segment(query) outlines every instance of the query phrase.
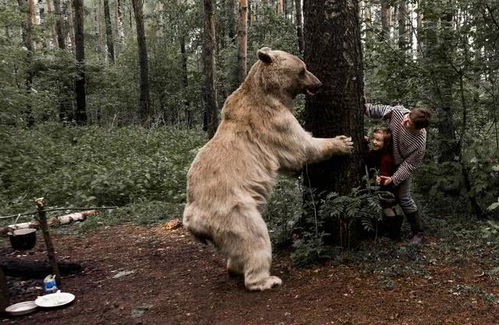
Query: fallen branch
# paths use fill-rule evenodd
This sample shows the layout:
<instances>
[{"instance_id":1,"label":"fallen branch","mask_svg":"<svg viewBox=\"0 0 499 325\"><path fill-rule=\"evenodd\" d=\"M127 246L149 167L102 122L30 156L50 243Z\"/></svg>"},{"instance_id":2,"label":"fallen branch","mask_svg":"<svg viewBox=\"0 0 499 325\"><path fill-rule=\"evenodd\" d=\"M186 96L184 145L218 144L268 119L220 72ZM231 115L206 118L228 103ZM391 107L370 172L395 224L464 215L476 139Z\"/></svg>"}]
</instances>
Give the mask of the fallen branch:
<instances>
[{"instance_id":1,"label":"fallen branch","mask_svg":"<svg viewBox=\"0 0 499 325\"><path fill-rule=\"evenodd\" d=\"M90 207L86 208L82 207L68 207L56 208L46 209L43 211L48 212L58 211L75 210L101 210L112 209L116 209L119 207L115 206L110 206L112 207ZM32 211L34 212L29 212L18 214L4 216L0 216L0 219L8 219L16 217L32 215L36 215L39 211Z\"/></svg>"},{"instance_id":2,"label":"fallen branch","mask_svg":"<svg viewBox=\"0 0 499 325\"><path fill-rule=\"evenodd\" d=\"M48 226L55 227L63 224L67 224L76 221L84 221L88 216L93 215L99 212L96 210L90 210L88 211L78 212L60 216L56 216L51 218L47 221ZM35 228L37 229L41 227L39 221L33 221L29 222L14 224L0 228L0 234L7 234L7 233L17 229Z\"/></svg>"}]
</instances>

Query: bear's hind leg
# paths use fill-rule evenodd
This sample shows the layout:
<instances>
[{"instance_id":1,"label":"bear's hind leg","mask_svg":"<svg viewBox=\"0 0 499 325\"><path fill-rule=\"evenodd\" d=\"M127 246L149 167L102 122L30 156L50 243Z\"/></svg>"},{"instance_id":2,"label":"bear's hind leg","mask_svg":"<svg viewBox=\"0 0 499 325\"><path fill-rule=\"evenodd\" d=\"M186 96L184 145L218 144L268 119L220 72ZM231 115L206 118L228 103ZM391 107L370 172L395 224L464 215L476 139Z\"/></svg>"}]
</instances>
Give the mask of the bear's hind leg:
<instances>
[{"instance_id":1,"label":"bear's hind leg","mask_svg":"<svg viewBox=\"0 0 499 325\"><path fill-rule=\"evenodd\" d=\"M270 276L271 254L270 241L267 247L266 244L259 248L255 247L251 252L245 265L245 285L248 290L253 291L263 291L282 285L282 280L275 276ZM259 244L254 246L260 246Z\"/></svg>"},{"instance_id":2,"label":"bear's hind leg","mask_svg":"<svg viewBox=\"0 0 499 325\"><path fill-rule=\"evenodd\" d=\"M244 274L246 288L251 291L261 291L269 289L282 284L281 279L275 276L270 276L270 270L272 259L271 244L268 232L267 227L256 207L247 207L234 210L233 220L237 220L237 225L232 234L238 234L227 243L228 269L239 271L241 266Z\"/></svg>"},{"instance_id":3,"label":"bear's hind leg","mask_svg":"<svg viewBox=\"0 0 499 325\"><path fill-rule=\"evenodd\" d=\"M233 256L232 257L228 257L227 264L227 269L229 276L234 277L244 276L244 266L243 262L239 257Z\"/></svg>"}]
</instances>

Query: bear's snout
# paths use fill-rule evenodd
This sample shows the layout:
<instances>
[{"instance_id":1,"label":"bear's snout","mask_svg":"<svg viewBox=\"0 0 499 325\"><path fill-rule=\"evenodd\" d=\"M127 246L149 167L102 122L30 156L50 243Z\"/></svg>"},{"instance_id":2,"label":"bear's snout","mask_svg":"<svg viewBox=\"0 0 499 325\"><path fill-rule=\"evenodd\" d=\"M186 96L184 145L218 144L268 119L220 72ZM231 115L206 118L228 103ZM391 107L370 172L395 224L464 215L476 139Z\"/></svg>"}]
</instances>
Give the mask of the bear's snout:
<instances>
[{"instance_id":1,"label":"bear's snout","mask_svg":"<svg viewBox=\"0 0 499 325\"><path fill-rule=\"evenodd\" d=\"M305 87L305 94L312 96L318 93L321 88L323 84L322 83L319 79L314 76L314 80L315 79L313 83L309 84Z\"/></svg>"},{"instance_id":2,"label":"bear's snout","mask_svg":"<svg viewBox=\"0 0 499 325\"><path fill-rule=\"evenodd\" d=\"M308 71L307 70L304 86L304 92L305 94L313 96L314 95L319 91L323 84L322 83L315 75Z\"/></svg>"}]
</instances>

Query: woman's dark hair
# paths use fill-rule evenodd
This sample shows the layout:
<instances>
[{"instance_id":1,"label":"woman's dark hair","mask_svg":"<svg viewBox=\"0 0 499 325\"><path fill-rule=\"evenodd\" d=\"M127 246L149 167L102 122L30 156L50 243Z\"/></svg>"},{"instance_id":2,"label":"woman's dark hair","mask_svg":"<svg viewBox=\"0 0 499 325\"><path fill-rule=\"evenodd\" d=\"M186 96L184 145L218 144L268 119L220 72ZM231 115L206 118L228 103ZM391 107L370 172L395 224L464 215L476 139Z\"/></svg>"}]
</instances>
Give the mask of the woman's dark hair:
<instances>
[{"instance_id":1,"label":"woman's dark hair","mask_svg":"<svg viewBox=\"0 0 499 325\"><path fill-rule=\"evenodd\" d=\"M374 129L372 133L375 134L375 133L379 133L383 134L383 147L381 150L385 152L391 152L392 148L392 134L390 129L386 127L378 127Z\"/></svg>"}]
</instances>

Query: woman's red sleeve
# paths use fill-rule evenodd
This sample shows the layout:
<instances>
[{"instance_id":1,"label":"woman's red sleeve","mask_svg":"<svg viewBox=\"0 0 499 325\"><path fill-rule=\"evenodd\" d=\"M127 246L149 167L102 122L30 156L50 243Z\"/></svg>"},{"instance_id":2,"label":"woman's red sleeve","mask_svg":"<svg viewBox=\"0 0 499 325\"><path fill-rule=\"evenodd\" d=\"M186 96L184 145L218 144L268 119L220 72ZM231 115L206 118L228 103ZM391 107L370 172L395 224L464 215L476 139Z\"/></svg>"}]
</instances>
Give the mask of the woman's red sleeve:
<instances>
[{"instance_id":1,"label":"woman's red sleeve","mask_svg":"<svg viewBox=\"0 0 499 325\"><path fill-rule=\"evenodd\" d=\"M395 165L393 157L389 154L384 154L381 158L380 171L380 175L383 176L392 176L394 172Z\"/></svg>"}]
</instances>

